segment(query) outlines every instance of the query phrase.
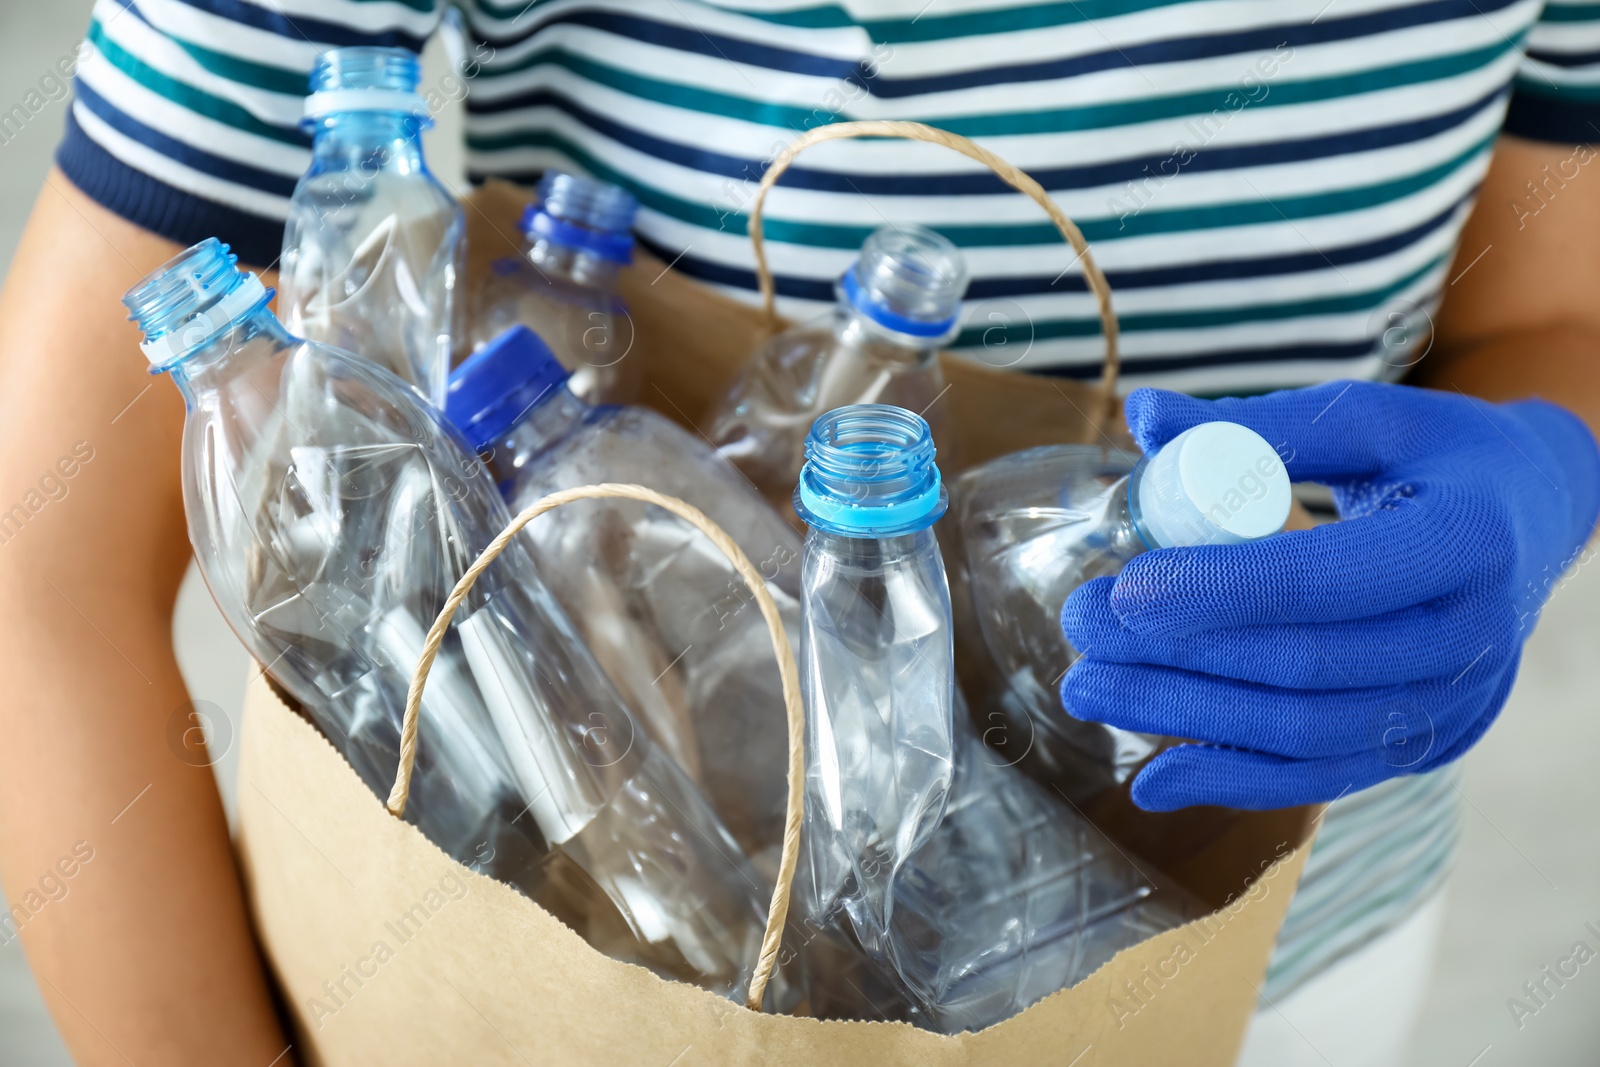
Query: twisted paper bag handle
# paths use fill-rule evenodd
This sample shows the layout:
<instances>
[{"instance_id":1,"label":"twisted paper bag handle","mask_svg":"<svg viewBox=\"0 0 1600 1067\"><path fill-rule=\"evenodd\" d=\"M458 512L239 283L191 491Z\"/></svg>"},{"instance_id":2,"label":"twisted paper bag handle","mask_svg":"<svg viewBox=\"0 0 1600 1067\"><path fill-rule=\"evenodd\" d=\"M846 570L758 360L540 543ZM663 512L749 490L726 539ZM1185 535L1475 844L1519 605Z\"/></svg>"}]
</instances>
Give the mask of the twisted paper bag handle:
<instances>
[{"instance_id":1,"label":"twisted paper bag handle","mask_svg":"<svg viewBox=\"0 0 1600 1067\"><path fill-rule=\"evenodd\" d=\"M763 940L745 1003L758 1011L779 950L797 864L803 804L804 756L804 717L797 664L776 605L760 573L732 538L700 511L679 499L636 484L602 483L554 492L526 508L484 549L455 586L428 633L408 690L402 727L399 764L387 807L394 816L404 816L416 756L422 692L442 641L457 610L483 571L497 558L528 523L548 511L575 500L601 498L635 499L659 506L695 526L728 558L750 589L766 623L778 663L787 718L788 763L786 812L778 876L769 905Z\"/></svg>"},{"instance_id":2,"label":"twisted paper bag handle","mask_svg":"<svg viewBox=\"0 0 1600 1067\"><path fill-rule=\"evenodd\" d=\"M754 254L756 275L768 331L775 333L782 326L775 307L775 285L764 246L763 213L766 196L797 156L809 146L832 140L866 137L895 137L938 144L988 166L1003 182L1034 200L1046 213L1075 252L1087 284L1097 302L1105 348L1100 384L1101 403L1091 418L1091 440L1098 435L1108 417L1114 415L1117 382L1120 369L1119 328L1107 280L1099 268L1081 231L1037 181L1015 166L966 137L916 122L873 120L832 123L807 131L776 155L765 170L753 200L748 227Z\"/></svg>"}]
</instances>

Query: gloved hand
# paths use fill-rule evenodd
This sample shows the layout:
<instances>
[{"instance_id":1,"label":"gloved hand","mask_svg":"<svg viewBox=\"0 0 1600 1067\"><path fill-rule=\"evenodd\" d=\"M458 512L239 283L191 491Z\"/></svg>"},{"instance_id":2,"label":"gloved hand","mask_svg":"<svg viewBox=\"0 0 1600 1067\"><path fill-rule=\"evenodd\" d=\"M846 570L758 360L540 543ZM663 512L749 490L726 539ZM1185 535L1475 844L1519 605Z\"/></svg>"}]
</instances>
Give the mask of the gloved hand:
<instances>
[{"instance_id":1,"label":"gloved hand","mask_svg":"<svg viewBox=\"0 0 1600 1067\"><path fill-rule=\"evenodd\" d=\"M1081 656L1061 683L1064 706L1077 718L1201 742L1170 748L1144 768L1133 784L1134 803L1154 811L1208 803L1260 810L1330 800L1397 775L1431 770L1461 756L1488 728L1509 694L1524 642L1551 588L1582 552L1600 511L1600 453L1589 429L1566 410L1538 400L1496 405L1459 395L1369 382L1338 383L1212 403L1161 390L1139 389L1125 402L1128 426L1147 453L1201 421L1228 420L1253 428L1277 448L1291 479L1331 485L1343 521L1245 544L1157 550L1135 557L1117 577L1096 579L1075 590L1062 609L1063 631Z\"/></svg>"}]
</instances>

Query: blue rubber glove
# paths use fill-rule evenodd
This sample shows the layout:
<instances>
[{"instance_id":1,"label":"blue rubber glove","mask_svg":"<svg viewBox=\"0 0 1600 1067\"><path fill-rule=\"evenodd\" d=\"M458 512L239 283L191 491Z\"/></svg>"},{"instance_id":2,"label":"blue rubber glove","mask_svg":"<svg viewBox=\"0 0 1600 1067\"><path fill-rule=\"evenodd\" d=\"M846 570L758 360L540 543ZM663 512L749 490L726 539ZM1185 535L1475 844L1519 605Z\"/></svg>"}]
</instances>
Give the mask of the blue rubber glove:
<instances>
[{"instance_id":1,"label":"blue rubber glove","mask_svg":"<svg viewBox=\"0 0 1600 1067\"><path fill-rule=\"evenodd\" d=\"M1458 758L1484 733L1508 697L1523 644L1550 590L1582 552L1600 512L1600 453L1588 428L1566 410L1538 400L1496 405L1459 395L1369 382L1340 383L1212 403L1161 390L1139 389L1125 402L1128 425L1147 453L1199 422L1225 419L1253 428L1277 448L1292 480L1331 485L1343 521L1245 544L1157 550L1135 557L1117 577L1096 579L1075 590L1062 609L1063 631L1082 655L1061 683L1064 706L1077 718L1196 741L1161 753L1134 780L1134 803L1154 811L1207 803L1262 810L1332 799L1398 775L1428 771Z\"/></svg>"}]
</instances>

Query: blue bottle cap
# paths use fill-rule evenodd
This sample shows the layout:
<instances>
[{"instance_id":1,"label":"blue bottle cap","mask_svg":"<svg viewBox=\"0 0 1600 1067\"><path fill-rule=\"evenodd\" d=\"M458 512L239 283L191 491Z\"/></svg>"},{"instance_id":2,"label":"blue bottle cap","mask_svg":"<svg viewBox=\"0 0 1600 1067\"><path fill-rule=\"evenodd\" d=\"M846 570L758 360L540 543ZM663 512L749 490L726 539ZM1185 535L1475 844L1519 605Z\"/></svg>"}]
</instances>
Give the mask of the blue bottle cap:
<instances>
[{"instance_id":1,"label":"blue bottle cap","mask_svg":"<svg viewBox=\"0 0 1600 1067\"><path fill-rule=\"evenodd\" d=\"M812 527L850 537L879 538L915 532L929 527L945 512L949 497L935 462L935 448L928 423L915 413L891 405L863 404L834 409L816 420L805 444L806 459L793 500L798 514Z\"/></svg>"},{"instance_id":2,"label":"blue bottle cap","mask_svg":"<svg viewBox=\"0 0 1600 1067\"><path fill-rule=\"evenodd\" d=\"M549 399L565 386L569 374L538 335L523 325L508 328L460 364L450 375L445 412L475 451L485 451L540 404Z\"/></svg>"}]
</instances>

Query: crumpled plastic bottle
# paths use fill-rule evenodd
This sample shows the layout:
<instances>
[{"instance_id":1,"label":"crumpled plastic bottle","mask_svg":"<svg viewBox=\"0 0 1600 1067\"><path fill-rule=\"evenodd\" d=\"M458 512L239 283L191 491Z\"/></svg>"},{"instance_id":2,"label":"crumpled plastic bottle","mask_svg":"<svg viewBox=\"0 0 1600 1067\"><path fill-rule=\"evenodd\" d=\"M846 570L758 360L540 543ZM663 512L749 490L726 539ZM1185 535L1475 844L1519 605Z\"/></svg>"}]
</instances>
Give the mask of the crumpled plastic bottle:
<instances>
[{"instance_id":1,"label":"crumpled plastic bottle","mask_svg":"<svg viewBox=\"0 0 1600 1067\"><path fill-rule=\"evenodd\" d=\"M562 172L547 171L540 182L536 202L525 209L520 225L525 243L520 255L496 260L475 300L471 331L475 350L517 324L528 327L544 340L571 376L570 389L581 399L594 404L634 402L640 394L645 356L637 345L633 323L617 291L616 271L632 261L633 241L630 230L638 205L630 193L612 184Z\"/></svg>"},{"instance_id":2,"label":"crumpled plastic bottle","mask_svg":"<svg viewBox=\"0 0 1600 1067\"><path fill-rule=\"evenodd\" d=\"M927 229L909 226L883 227L872 234L837 285L837 305L823 317L780 333L755 353L708 422L707 436L758 488L780 512L787 512L804 457L805 441L814 421L825 412L851 404L884 402L924 414L948 466L958 453L954 429L939 402L946 388L938 357L939 349L956 335L968 274L962 254L947 238Z\"/></svg>"},{"instance_id":3,"label":"crumpled plastic bottle","mask_svg":"<svg viewBox=\"0 0 1600 1067\"><path fill-rule=\"evenodd\" d=\"M421 133L431 122L424 99L416 92L420 71L418 57L405 49L364 46L332 49L321 54L312 74L304 124L313 134L312 163L292 193L280 265L280 306L286 326L296 335L360 353L416 386L434 405L442 405L454 346L461 340L464 318L465 223L461 207L423 162Z\"/></svg>"},{"instance_id":4,"label":"crumpled plastic bottle","mask_svg":"<svg viewBox=\"0 0 1600 1067\"><path fill-rule=\"evenodd\" d=\"M405 696L426 633L461 575L511 518L480 462L415 389L368 359L290 335L266 307L271 294L213 239L193 247L135 286L123 300L147 337L142 347L156 370L170 374L186 400L182 477L190 535L202 574L231 627L284 693L316 724L376 794L386 797L395 777ZM767 911L756 875L696 787L644 736L616 743L606 724L628 721L629 713L519 544L513 544L482 574L448 629L423 695L417 763L407 818L453 857L513 884L608 953L729 996L741 997L755 963Z\"/></svg>"},{"instance_id":5,"label":"crumpled plastic bottle","mask_svg":"<svg viewBox=\"0 0 1600 1067\"><path fill-rule=\"evenodd\" d=\"M698 531L658 507L628 499L593 499L565 504L558 515L531 523L524 534L546 581L647 731L702 787L736 840L768 875L775 875L786 800L787 748L781 682L764 619L732 563ZM699 438L646 407L589 405L574 395L568 373L536 334L518 325L472 355L453 373L446 412L486 461L495 480L517 512L557 490L603 482L639 483L692 504L730 535L763 574L793 642L798 640L799 538L732 466Z\"/></svg>"},{"instance_id":6,"label":"crumpled plastic bottle","mask_svg":"<svg viewBox=\"0 0 1600 1067\"><path fill-rule=\"evenodd\" d=\"M1206 423L1185 432L1150 457L1093 446L1047 446L1004 456L966 472L955 483L947 535L954 553L958 635L969 694L979 705L979 719L1015 758L1026 760L1078 804L1089 804L1107 789L1122 787L1169 740L1072 718L1062 707L1059 685L1077 655L1063 634L1058 616L1068 596L1087 580L1116 574L1135 556L1153 548L1241 542L1278 533L1287 518L1292 494L1284 467L1271 445L1248 428L1229 423Z\"/></svg>"},{"instance_id":7,"label":"crumpled plastic bottle","mask_svg":"<svg viewBox=\"0 0 1600 1067\"><path fill-rule=\"evenodd\" d=\"M927 423L910 411L883 405L856 405L819 418L808 439L795 507L810 526L803 553L800 664L808 721L806 803L802 870L807 933L797 947L809 989L822 1014L902 1017L939 1032L982 1029L1087 976L1117 952L1183 920L1181 897L1156 897L1152 883L1072 810L979 742L955 689L950 604L940 551L931 529L947 503Z\"/></svg>"}]
</instances>

